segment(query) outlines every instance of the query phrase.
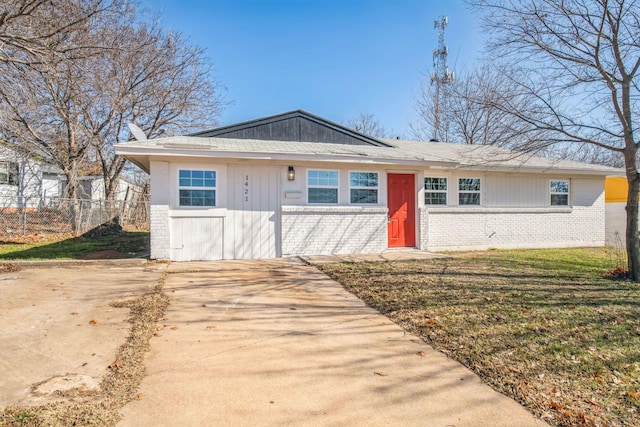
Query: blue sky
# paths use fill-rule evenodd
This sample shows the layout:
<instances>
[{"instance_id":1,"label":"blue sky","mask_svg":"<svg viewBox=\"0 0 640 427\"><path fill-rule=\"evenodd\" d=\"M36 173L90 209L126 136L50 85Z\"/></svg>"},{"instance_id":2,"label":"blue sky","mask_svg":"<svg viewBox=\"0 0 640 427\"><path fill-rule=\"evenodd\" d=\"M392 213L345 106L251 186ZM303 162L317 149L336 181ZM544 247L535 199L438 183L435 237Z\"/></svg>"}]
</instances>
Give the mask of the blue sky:
<instances>
[{"instance_id":1,"label":"blue sky","mask_svg":"<svg viewBox=\"0 0 640 427\"><path fill-rule=\"evenodd\" d=\"M207 49L207 55L215 62L215 77L226 87L225 98L231 102L219 119L221 126L301 108L341 124L361 113L371 113L394 135L409 136L409 123L415 120L414 99L419 87L420 79L432 72L432 53L437 44L437 33L432 23L443 14L450 19L445 35L449 51L448 66L455 71L468 67L481 55L482 44L477 22L463 0L159 0L142 0L147 10L162 11L162 23L165 28L181 32L193 42Z\"/></svg>"}]
</instances>

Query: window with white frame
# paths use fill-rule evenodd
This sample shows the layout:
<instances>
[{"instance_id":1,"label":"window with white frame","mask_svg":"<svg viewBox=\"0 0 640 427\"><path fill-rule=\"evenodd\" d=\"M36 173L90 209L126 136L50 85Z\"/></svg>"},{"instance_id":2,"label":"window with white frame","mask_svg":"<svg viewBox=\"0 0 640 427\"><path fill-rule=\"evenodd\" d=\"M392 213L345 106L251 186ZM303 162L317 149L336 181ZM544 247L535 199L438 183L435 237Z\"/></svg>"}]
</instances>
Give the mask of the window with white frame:
<instances>
[{"instance_id":1,"label":"window with white frame","mask_svg":"<svg viewBox=\"0 0 640 427\"><path fill-rule=\"evenodd\" d=\"M425 197L425 205L447 205L447 178L437 177L428 177L424 179Z\"/></svg>"},{"instance_id":2,"label":"window with white frame","mask_svg":"<svg viewBox=\"0 0 640 427\"><path fill-rule=\"evenodd\" d=\"M18 163L12 162L0 162L0 184L18 185L18 178L19 168Z\"/></svg>"},{"instance_id":3,"label":"window with white frame","mask_svg":"<svg viewBox=\"0 0 640 427\"><path fill-rule=\"evenodd\" d=\"M0 184L8 184L9 182L9 164L6 162L0 162Z\"/></svg>"},{"instance_id":4,"label":"window with white frame","mask_svg":"<svg viewBox=\"0 0 640 427\"><path fill-rule=\"evenodd\" d=\"M350 203L355 204L378 204L378 172L350 172L349 180L350 190Z\"/></svg>"},{"instance_id":5,"label":"window with white frame","mask_svg":"<svg viewBox=\"0 0 640 427\"><path fill-rule=\"evenodd\" d=\"M307 178L308 196L308 203L319 204L338 204L339 171L321 170L308 170Z\"/></svg>"},{"instance_id":6,"label":"window with white frame","mask_svg":"<svg viewBox=\"0 0 640 427\"><path fill-rule=\"evenodd\" d=\"M550 180L550 202L551 206L569 206L569 180Z\"/></svg>"},{"instance_id":7,"label":"window with white frame","mask_svg":"<svg viewBox=\"0 0 640 427\"><path fill-rule=\"evenodd\" d=\"M193 170L181 169L179 172L179 205L190 207L216 207L216 171L210 170Z\"/></svg>"},{"instance_id":8,"label":"window with white frame","mask_svg":"<svg viewBox=\"0 0 640 427\"><path fill-rule=\"evenodd\" d=\"M460 178L459 181L458 193L459 205L480 205L481 180L478 178Z\"/></svg>"}]
</instances>

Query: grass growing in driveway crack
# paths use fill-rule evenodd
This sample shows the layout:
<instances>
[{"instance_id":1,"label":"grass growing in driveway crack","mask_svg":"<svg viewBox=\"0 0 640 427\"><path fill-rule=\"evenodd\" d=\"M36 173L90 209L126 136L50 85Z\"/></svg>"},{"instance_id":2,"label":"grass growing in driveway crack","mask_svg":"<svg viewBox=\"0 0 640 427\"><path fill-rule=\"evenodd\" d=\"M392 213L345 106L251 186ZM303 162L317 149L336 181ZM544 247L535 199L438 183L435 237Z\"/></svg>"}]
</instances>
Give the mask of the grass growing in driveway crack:
<instances>
[{"instance_id":1,"label":"grass growing in driveway crack","mask_svg":"<svg viewBox=\"0 0 640 427\"><path fill-rule=\"evenodd\" d=\"M319 268L341 283L350 291L406 329L420 336L434 347L467 366L494 388L514 398L550 424L560 426L640 426L640 284L605 278L604 273L617 267L618 258L611 248L578 249L481 252L458 254L452 260L397 262L322 264Z\"/></svg>"},{"instance_id":2,"label":"grass growing in driveway crack","mask_svg":"<svg viewBox=\"0 0 640 427\"><path fill-rule=\"evenodd\" d=\"M116 424L120 417L118 410L128 402L141 397L138 388L145 374L144 355L149 348L149 341L156 331L157 322L162 318L169 301L168 296L163 293L162 289L166 276L165 272L154 290L132 299L111 303L115 307L126 307L130 309L131 331L125 343L120 347L101 384L101 393L89 402L73 402L72 395L70 401L52 403L34 407L7 407L0 414L0 426L111 426Z\"/></svg>"}]
</instances>

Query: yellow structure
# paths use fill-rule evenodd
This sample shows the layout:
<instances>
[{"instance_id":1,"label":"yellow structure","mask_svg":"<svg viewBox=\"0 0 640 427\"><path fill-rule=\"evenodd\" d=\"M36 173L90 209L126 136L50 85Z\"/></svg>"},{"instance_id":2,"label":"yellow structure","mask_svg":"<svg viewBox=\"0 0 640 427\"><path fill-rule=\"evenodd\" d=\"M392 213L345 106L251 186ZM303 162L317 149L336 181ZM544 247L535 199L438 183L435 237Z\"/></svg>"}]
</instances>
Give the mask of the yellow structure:
<instances>
[{"instance_id":1,"label":"yellow structure","mask_svg":"<svg viewBox=\"0 0 640 427\"><path fill-rule=\"evenodd\" d=\"M628 185L626 177L607 177L605 180L605 203L615 203L626 202L627 198Z\"/></svg>"}]
</instances>

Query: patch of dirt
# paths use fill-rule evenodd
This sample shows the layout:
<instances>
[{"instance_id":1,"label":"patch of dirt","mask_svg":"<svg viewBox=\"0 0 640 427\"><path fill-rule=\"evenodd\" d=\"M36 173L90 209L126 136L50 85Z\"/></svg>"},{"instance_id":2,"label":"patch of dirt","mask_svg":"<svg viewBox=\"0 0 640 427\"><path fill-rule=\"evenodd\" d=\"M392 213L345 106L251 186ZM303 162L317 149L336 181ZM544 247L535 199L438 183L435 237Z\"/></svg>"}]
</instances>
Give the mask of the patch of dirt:
<instances>
[{"instance_id":1,"label":"patch of dirt","mask_svg":"<svg viewBox=\"0 0 640 427\"><path fill-rule=\"evenodd\" d=\"M0 263L0 273L5 273L21 271L22 267L16 264L8 263Z\"/></svg>"},{"instance_id":2,"label":"patch of dirt","mask_svg":"<svg viewBox=\"0 0 640 427\"><path fill-rule=\"evenodd\" d=\"M100 392L100 382L91 376L80 374L69 374L62 376L56 376L33 386L32 395L49 397L53 396L74 397L80 397L85 398L96 395Z\"/></svg>"},{"instance_id":3,"label":"patch of dirt","mask_svg":"<svg viewBox=\"0 0 640 427\"><path fill-rule=\"evenodd\" d=\"M122 257L122 255L119 251L111 249L103 250L91 252L77 257L77 259L82 260L87 260L108 259L118 259Z\"/></svg>"}]
</instances>

